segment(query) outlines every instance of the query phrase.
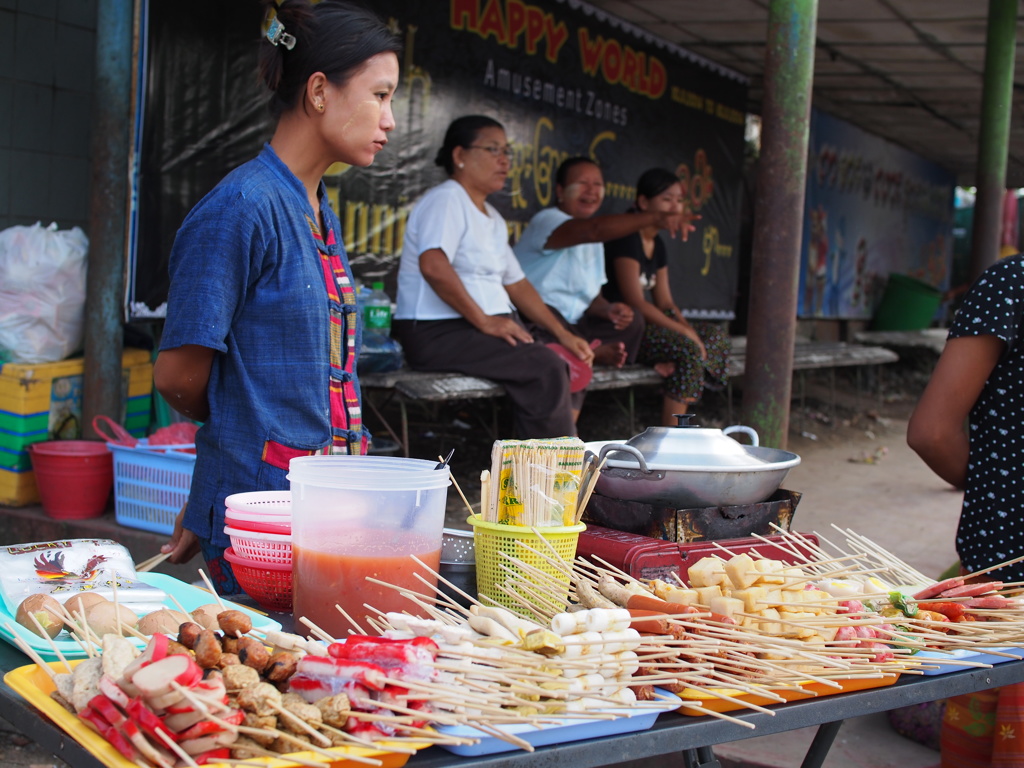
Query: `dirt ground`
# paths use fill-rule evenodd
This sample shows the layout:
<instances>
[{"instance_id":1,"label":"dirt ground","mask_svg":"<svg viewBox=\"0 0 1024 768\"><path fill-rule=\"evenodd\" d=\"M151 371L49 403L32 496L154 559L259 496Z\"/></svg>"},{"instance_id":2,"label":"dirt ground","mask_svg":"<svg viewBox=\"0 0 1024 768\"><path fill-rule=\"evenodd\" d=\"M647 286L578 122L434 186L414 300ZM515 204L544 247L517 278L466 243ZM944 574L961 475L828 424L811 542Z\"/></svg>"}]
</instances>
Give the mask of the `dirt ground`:
<instances>
[{"instance_id":1,"label":"dirt ground","mask_svg":"<svg viewBox=\"0 0 1024 768\"><path fill-rule=\"evenodd\" d=\"M791 471L782 486L803 493L792 524L795 529L839 540L833 524L866 536L927 575L935 578L955 560L953 541L962 496L933 475L905 445L906 421L933 365L935 354L908 355L882 373L856 376L850 371L837 372L834 391L827 371L806 376L804 401L794 400L788 448L802 457L802 463ZM428 458L455 448L452 471L471 504L479 504L479 471L487 466L492 437L487 430L492 418L489 401L415 415L411 426L413 455ZM595 393L589 398L579 425L581 436L588 440L631 437L621 393ZM0 720L0 758L13 766L65 766ZM702 426L728 426L729 403L725 393L711 393L697 411ZM636 391L637 432L657 419L661 399L654 388ZM448 524L463 527L467 509L456 492L449 493ZM857 741L877 742L880 750L890 749L885 741L906 741L882 725ZM740 392L733 396L734 420L739 421ZM508 422L508 412L498 411L499 428ZM905 768L927 764L907 762Z\"/></svg>"}]
</instances>

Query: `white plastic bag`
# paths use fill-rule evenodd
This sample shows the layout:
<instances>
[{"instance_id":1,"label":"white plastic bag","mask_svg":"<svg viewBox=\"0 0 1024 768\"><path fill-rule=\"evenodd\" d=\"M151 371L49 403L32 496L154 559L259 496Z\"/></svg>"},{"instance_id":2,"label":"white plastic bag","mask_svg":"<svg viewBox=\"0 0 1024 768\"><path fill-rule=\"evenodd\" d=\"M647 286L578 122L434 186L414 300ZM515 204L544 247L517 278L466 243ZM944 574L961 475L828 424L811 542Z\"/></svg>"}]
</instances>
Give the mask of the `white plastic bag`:
<instances>
[{"instance_id":1,"label":"white plastic bag","mask_svg":"<svg viewBox=\"0 0 1024 768\"><path fill-rule=\"evenodd\" d=\"M83 335L88 239L79 227L58 232L56 222L45 228L38 222L35 226L16 226L0 231L0 361L7 359L13 362L35 364L60 361L81 348Z\"/></svg>"},{"instance_id":2,"label":"white plastic bag","mask_svg":"<svg viewBox=\"0 0 1024 768\"><path fill-rule=\"evenodd\" d=\"M8 545L0 549L0 592L8 612L13 616L21 602L30 595L38 593L48 594L63 603L72 596L85 592L96 592L109 600L113 600L115 580L118 601L140 615L164 607L165 592L138 579L130 552L122 545L110 539L69 539L67 540Z\"/></svg>"}]
</instances>

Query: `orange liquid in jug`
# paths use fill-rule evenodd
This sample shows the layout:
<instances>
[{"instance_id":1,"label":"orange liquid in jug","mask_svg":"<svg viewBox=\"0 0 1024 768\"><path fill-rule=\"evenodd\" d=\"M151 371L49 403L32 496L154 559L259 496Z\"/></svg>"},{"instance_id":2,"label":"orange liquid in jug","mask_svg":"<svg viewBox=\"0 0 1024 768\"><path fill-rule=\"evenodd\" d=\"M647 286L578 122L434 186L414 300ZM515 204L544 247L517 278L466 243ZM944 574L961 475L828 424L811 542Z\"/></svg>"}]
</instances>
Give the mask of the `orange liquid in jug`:
<instances>
[{"instance_id":1,"label":"orange liquid in jug","mask_svg":"<svg viewBox=\"0 0 1024 768\"><path fill-rule=\"evenodd\" d=\"M395 551L411 552L434 571L438 571L440 564L440 547L428 551L431 541L412 534L400 536L396 542L394 534L389 533L387 542L375 541L370 534L353 538L348 547L359 554L316 551L293 546L293 611L295 618L304 616L337 638L344 637L352 626L335 607L337 603L369 633L373 630L364 620L366 615L373 615L363 605L368 604L382 612L391 611L417 613L417 606L393 589L366 581L368 576L423 594L430 593L430 589L413 575L418 573L435 585L437 580L413 561L411 555L394 555Z\"/></svg>"}]
</instances>

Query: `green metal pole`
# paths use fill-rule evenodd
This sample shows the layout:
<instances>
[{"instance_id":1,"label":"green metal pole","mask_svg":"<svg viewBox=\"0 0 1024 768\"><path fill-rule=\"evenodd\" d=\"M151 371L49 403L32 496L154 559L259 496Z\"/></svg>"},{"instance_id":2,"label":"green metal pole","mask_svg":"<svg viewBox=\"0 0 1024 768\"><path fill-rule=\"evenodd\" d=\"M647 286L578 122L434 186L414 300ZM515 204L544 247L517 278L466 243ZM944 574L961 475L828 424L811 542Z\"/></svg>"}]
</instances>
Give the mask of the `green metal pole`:
<instances>
[{"instance_id":1,"label":"green metal pole","mask_svg":"<svg viewBox=\"0 0 1024 768\"><path fill-rule=\"evenodd\" d=\"M972 281L998 259L1001 229L1002 202L1005 192L1006 170L1008 154L1015 56L1015 40L1018 0L989 0L984 77L978 146L976 178L977 195L974 209L970 268Z\"/></svg>"},{"instance_id":2,"label":"green metal pole","mask_svg":"<svg viewBox=\"0 0 1024 768\"><path fill-rule=\"evenodd\" d=\"M772 0L769 11L764 78L764 101L762 117L762 142L755 207L748 339L742 409L744 423L757 429L762 444L785 448L788 436L802 228L805 195L810 111L816 30L817 0Z\"/></svg>"},{"instance_id":3,"label":"green metal pole","mask_svg":"<svg viewBox=\"0 0 1024 768\"><path fill-rule=\"evenodd\" d=\"M83 436L96 437L90 425L95 414L105 414L118 421L122 419L122 389L123 307L128 176L129 128L131 121L131 93L133 0L98 0L96 33L96 72L91 128L91 159L88 275L85 320L85 371L83 383Z\"/></svg>"}]
</instances>

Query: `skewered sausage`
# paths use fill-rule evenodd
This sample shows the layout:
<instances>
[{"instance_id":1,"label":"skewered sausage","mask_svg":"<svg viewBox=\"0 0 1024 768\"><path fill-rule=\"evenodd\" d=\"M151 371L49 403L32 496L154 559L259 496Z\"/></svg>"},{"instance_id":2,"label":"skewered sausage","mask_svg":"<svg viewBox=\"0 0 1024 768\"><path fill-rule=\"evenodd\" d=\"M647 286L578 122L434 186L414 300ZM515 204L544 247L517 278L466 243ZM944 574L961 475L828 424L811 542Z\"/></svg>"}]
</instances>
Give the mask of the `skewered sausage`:
<instances>
[{"instance_id":1,"label":"skewered sausage","mask_svg":"<svg viewBox=\"0 0 1024 768\"><path fill-rule=\"evenodd\" d=\"M280 651L271 655L263 672L267 679L273 682L277 683L286 681L295 673L298 661L295 655L286 651Z\"/></svg>"},{"instance_id":2,"label":"skewered sausage","mask_svg":"<svg viewBox=\"0 0 1024 768\"><path fill-rule=\"evenodd\" d=\"M220 661L222 654L222 647L219 639L213 630L205 629L199 632L194 641L193 645L193 649L195 653L196 662L201 667L205 669L217 667Z\"/></svg>"},{"instance_id":3,"label":"skewered sausage","mask_svg":"<svg viewBox=\"0 0 1024 768\"><path fill-rule=\"evenodd\" d=\"M244 636L238 640L237 647L237 653L241 663L251 667L262 673L267 666L270 659L270 654L266 647L258 640L252 637Z\"/></svg>"},{"instance_id":4,"label":"skewered sausage","mask_svg":"<svg viewBox=\"0 0 1024 768\"><path fill-rule=\"evenodd\" d=\"M252 628L252 623L250 617L238 610L226 610L217 615L217 621L225 635L229 637L235 637L239 634L243 635L249 632Z\"/></svg>"}]
</instances>

